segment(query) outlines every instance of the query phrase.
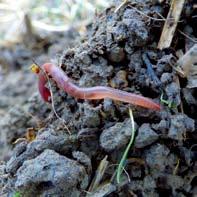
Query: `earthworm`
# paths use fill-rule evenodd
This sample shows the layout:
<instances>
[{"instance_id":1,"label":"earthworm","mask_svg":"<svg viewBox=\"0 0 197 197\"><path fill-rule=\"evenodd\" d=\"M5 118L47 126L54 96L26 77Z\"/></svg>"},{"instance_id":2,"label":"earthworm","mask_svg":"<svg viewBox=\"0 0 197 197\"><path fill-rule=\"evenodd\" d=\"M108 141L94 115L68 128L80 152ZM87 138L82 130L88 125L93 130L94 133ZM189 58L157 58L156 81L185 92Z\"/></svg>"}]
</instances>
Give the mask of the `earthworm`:
<instances>
[{"instance_id":1,"label":"earthworm","mask_svg":"<svg viewBox=\"0 0 197 197\"><path fill-rule=\"evenodd\" d=\"M159 110L161 109L160 105L152 101L151 99L138 95L124 91L116 89L109 87L101 86L89 87L85 88L83 87L79 87L76 85L72 83L72 81L65 73L61 68L51 63L46 63L41 66L41 67L44 72L34 71L35 72L39 74L39 84L38 82L39 91L42 97L45 101L50 102L50 97L51 95L49 89L45 86L47 82L48 78L47 80L46 74L51 76L52 78L56 83L59 88L62 89L69 94L74 97L80 99L94 100L97 99L103 99L107 98L124 102L136 105L155 110Z\"/></svg>"}]
</instances>

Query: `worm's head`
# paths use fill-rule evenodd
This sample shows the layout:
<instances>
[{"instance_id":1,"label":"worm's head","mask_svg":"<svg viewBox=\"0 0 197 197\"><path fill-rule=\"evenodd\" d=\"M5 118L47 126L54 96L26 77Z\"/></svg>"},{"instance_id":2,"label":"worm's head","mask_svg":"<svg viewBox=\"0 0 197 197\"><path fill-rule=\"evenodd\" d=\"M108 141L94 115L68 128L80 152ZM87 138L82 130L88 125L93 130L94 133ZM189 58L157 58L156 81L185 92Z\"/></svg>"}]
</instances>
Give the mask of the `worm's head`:
<instances>
[{"instance_id":1,"label":"worm's head","mask_svg":"<svg viewBox=\"0 0 197 197\"><path fill-rule=\"evenodd\" d=\"M40 67L37 65L36 64L32 64L30 67L31 71L36 74L39 74L40 72Z\"/></svg>"},{"instance_id":2,"label":"worm's head","mask_svg":"<svg viewBox=\"0 0 197 197\"><path fill-rule=\"evenodd\" d=\"M51 95L50 91L46 86L47 80L46 73L43 73L41 69L38 65L34 64L32 64L30 68L33 73L38 74L39 78L38 84L38 88L41 96L45 102L49 102L50 104L51 100Z\"/></svg>"}]
</instances>

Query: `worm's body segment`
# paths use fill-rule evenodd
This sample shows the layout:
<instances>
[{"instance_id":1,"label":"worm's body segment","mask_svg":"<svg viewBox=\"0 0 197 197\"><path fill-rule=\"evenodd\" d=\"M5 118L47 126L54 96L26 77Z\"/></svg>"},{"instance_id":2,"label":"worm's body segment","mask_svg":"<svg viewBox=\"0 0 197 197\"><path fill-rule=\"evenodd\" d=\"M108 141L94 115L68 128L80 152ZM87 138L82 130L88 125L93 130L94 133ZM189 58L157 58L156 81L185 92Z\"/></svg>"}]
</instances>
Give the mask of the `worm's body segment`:
<instances>
[{"instance_id":1,"label":"worm's body segment","mask_svg":"<svg viewBox=\"0 0 197 197\"><path fill-rule=\"evenodd\" d=\"M88 88L83 88L76 86L60 68L51 63L47 63L42 66L42 67L46 73L50 75L55 82L57 83L58 87L62 89L69 94L75 98L92 100L97 99L102 99L107 98L124 102L129 103L147 108L155 110L161 110L160 105L154 102L150 99L142 96L130 93L120 90L108 87L101 86L97 86ZM40 93L44 100L49 102L50 92L45 86L46 82L47 84L47 80L43 73L41 71L39 74L39 89Z\"/></svg>"}]
</instances>

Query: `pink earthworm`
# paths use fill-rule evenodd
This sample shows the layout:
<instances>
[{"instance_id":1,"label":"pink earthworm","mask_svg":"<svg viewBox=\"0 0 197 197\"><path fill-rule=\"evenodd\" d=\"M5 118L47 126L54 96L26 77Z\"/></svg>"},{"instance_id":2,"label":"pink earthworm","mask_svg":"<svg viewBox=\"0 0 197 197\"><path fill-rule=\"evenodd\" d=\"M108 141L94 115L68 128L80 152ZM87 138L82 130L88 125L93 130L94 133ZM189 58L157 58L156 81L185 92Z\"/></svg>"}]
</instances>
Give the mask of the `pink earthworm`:
<instances>
[{"instance_id":1,"label":"pink earthworm","mask_svg":"<svg viewBox=\"0 0 197 197\"><path fill-rule=\"evenodd\" d=\"M45 86L48 80L46 76L46 74L52 77L52 78L56 83L59 88L64 90L65 92L78 99L85 99L89 100L102 99L108 98L114 100L120 101L128 103L147 108L155 110L159 110L161 109L160 105L148 98L135 94L120 90L109 87L101 86L89 87L85 88L83 87L79 87L72 82L72 81L61 68L51 63L46 63L41 66L41 67L45 73L43 72L37 72L35 73L39 73L39 91L42 97L45 101L50 102L50 97L51 95L49 89Z\"/></svg>"}]
</instances>

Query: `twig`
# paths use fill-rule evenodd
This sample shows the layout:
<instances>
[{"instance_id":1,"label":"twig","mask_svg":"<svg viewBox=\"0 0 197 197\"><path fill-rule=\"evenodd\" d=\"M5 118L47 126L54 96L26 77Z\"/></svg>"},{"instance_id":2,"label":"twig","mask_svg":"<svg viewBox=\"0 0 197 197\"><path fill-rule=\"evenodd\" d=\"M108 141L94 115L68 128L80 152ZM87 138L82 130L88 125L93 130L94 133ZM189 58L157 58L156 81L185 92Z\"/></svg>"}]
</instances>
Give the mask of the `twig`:
<instances>
[{"instance_id":1,"label":"twig","mask_svg":"<svg viewBox=\"0 0 197 197\"><path fill-rule=\"evenodd\" d=\"M177 66L177 58L173 55L171 53L173 60L172 58L169 62L168 60L168 64L178 73L179 73L180 76L184 76L184 75L183 71L179 68Z\"/></svg>"},{"instance_id":2,"label":"twig","mask_svg":"<svg viewBox=\"0 0 197 197\"><path fill-rule=\"evenodd\" d=\"M90 193L91 192L85 192L87 193L86 197L102 197L109 196L112 192L116 191L117 187L113 184L110 182L106 182L103 184L98 186L95 191Z\"/></svg>"},{"instance_id":3,"label":"twig","mask_svg":"<svg viewBox=\"0 0 197 197\"><path fill-rule=\"evenodd\" d=\"M114 13L116 13L120 10L118 9L122 9L120 8L123 7L128 1L129 0L125 0L115 9Z\"/></svg>"},{"instance_id":4,"label":"twig","mask_svg":"<svg viewBox=\"0 0 197 197\"><path fill-rule=\"evenodd\" d=\"M182 31L178 29L179 33L180 33L191 41L195 43L197 43L197 39L191 37Z\"/></svg>"},{"instance_id":5,"label":"twig","mask_svg":"<svg viewBox=\"0 0 197 197\"><path fill-rule=\"evenodd\" d=\"M143 12L131 5L128 6L130 7L138 13L150 19L157 21L166 21L165 17L164 19L163 17L162 19L156 18L149 16Z\"/></svg>"},{"instance_id":6,"label":"twig","mask_svg":"<svg viewBox=\"0 0 197 197\"><path fill-rule=\"evenodd\" d=\"M173 175L176 175L178 170L178 168L180 164L180 159L178 159L177 163L173 171Z\"/></svg>"},{"instance_id":7,"label":"twig","mask_svg":"<svg viewBox=\"0 0 197 197\"><path fill-rule=\"evenodd\" d=\"M178 22L182 11L185 0L172 0L171 6L169 11L168 14L167 18L165 22L161 36L158 44L158 48L161 50L165 48L166 48L170 47L177 25Z\"/></svg>"},{"instance_id":8,"label":"twig","mask_svg":"<svg viewBox=\"0 0 197 197\"><path fill-rule=\"evenodd\" d=\"M178 28L178 32L187 38L191 41L195 43L197 43L197 39L191 37L179 29ZM165 17L160 14L161 13L156 12L156 14L166 21ZM177 22L182 22L183 20L179 21Z\"/></svg>"},{"instance_id":9,"label":"twig","mask_svg":"<svg viewBox=\"0 0 197 197\"><path fill-rule=\"evenodd\" d=\"M157 21L166 21L166 19L163 17L161 17L161 19L149 16L135 7L129 4L128 7L132 8L134 10L138 13L150 19ZM117 11L127 3L128 3L128 0L126 0L118 6L114 12L116 13ZM175 18L170 18L168 20L172 20ZM156 14L160 15L159 14L159 13L156 12ZM183 21L179 21L177 22L181 22Z\"/></svg>"},{"instance_id":10,"label":"twig","mask_svg":"<svg viewBox=\"0 0 197 197\"><path fill-rule=\"evenodd\" d=\"M107 160L108 156L106 155L102 161L100 163L96 171L96 173L94 179L93 179L91 184L90 185L89 190L88 188L88 192L92 192L95 191L99 184L107 168L109 162Z\"/></svg>"}]
</instances>

